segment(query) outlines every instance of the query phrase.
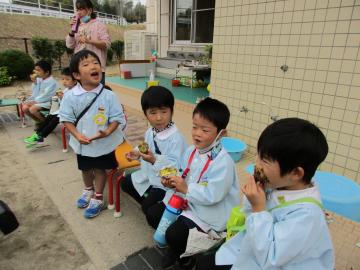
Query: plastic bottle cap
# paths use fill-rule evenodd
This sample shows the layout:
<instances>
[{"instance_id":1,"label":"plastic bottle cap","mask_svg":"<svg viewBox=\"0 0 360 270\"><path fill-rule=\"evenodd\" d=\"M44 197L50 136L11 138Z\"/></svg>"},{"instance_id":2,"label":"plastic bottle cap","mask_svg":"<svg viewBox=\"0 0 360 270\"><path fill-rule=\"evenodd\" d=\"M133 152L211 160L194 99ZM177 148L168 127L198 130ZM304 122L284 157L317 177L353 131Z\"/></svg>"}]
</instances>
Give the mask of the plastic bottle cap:
<instances>
[{"instance_id":1,"label":"plastic bottle cap","mask_svg":"<svg viewBox=\"0 0 360 270\"><path fill-rule=\"evenodd\" d=\"M172 207L173 208L178 209L182 209L184 203L184 199L181 197L175 194L173 194L168 203L168 205Z\"/></svg>"}]
</instances>

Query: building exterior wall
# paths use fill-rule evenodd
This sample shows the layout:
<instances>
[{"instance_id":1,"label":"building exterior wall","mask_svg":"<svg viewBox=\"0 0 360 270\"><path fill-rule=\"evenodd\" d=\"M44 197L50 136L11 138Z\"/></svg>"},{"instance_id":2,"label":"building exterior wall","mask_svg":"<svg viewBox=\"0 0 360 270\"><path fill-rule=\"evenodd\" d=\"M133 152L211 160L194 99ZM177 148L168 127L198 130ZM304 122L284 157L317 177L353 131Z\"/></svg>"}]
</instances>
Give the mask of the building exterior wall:
<instances>
[{"instance_id":1,"label":"building exterior wall","mask_svg":"<svg viewBox=\"0 0 360 270\"><path fill-rule=\"evenodd\" d=\"M152 33L157 33L157 20L158 22L157 15L158 17L157 8L157 0L147 0L146 3L146 31Z\"/></svg>"},{"instance_id":2,"label":"building exterior wall","mask_svg":"<svg viewBox=\"0 0 360 270\"><path fill-rule=\"evenodd\" d=\"M318 125L327 137L329 148L329 154L320 169L344 175L360 183L360 60L359 48L360 42L360 1L352 0L290 0L282 1L216 0L211 86L211 96L224 101L231 109L231 120L229 125L230 135L242 139L250 146L249 151L255 153L257 140L262 130L272 122L272 118L298 117L306 119ZM279 68L283 65L288 65L288 71L284 72Z\"/></svg>"},{"instance_id":3,"label":"building exterior wall","mask_svg":"<svg viewBox=\"0 0 360 270\"><path fill-rule=\"evenodd\" d=\"M162 57L166 57L170 42L170 19L171 15L170 8L170 0L159 0L160 2L160 19L159 30L160 28L159 35L159 48L160 56Z\"/></svg>"}]
</instances>

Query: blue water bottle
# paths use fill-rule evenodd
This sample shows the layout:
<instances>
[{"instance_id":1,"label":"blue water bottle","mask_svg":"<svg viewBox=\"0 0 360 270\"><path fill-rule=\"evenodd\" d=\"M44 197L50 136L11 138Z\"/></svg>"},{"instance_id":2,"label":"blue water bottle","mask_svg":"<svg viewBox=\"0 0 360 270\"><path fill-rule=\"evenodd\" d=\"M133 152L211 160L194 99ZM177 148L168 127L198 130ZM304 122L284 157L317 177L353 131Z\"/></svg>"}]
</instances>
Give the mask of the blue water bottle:
<instances>
[{"instance_id":1,"label":"blue water bottle","mask_svg":"<svg viewBox=\"0 0 360 270\"><path fill-rule=\"evenodd\" d=\"M181 197L175 194L173 194L168 203L163 213L163 214L156 231L155 232L153 238L159 247L165 247L167 244L165 237L165 233L168 227L176 220L177 216L181 213L184 206L185 200Z\"/></svg>"}]
</instances>

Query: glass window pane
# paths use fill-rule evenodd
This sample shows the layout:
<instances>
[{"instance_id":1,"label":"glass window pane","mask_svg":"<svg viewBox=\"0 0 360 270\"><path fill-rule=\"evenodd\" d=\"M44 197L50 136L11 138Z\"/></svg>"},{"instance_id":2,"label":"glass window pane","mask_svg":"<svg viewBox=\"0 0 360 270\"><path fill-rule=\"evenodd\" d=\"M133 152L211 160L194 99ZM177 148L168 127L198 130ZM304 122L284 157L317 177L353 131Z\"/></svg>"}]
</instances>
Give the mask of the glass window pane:
<instances>
[{"instance_id":1,"label":"glass window pane","mask_svg":"<svg viewBox=\"0 0 360 270\"><path fill-rule=\"evenodd\" d=\"M215 8L215 0L196 0L196 5L195 9L197 10L202 9Z\"/></svg>"},{"instance_id":2,"label":"glass window pane","mask_svg":"<svg viewBox=\"0 0 360 270\"><path fill-rule=\"evenodd\" d=\"M191 18L192 0L177 0L176 11L176 29L175 27L176 34L175 39L178 40L190 40L191 30Z\"/></svg>"},{"instance_id":3,"label":"glass window pane","mask_svg":"<svg viewBox=\"0 0 360 270\"><path fill-rule=\"evenodd\" d=\"M192 6L192 0L177 0L177 6L176 4L177 9L186 9L190 8L191 10Z\"/></svg>"},{"instance_id":4,"label":"glass window pane","mask_svg":"<svg viewBox=\"0 0 360 270\"><path fill-rule=\"evenodd\" d=\"M194 13L195 18L193 19L196 23L195 43L212 43L213 41L214 16L214 10L207 10L205 11L199 11Z\"/></svg>"}]
</instances>

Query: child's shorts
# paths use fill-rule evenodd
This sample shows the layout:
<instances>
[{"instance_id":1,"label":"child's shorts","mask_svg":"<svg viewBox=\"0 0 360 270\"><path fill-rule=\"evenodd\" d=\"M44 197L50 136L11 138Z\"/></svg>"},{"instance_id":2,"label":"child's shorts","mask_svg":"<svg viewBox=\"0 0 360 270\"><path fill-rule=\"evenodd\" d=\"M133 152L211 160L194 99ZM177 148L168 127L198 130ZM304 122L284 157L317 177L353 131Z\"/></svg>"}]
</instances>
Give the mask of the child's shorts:
<instances>
[{"instance_id":1,"label":"child's shorts","mask_svg":"<svg viewBox=\"0 0 360 270\"><path fill-rule=\"evenodd\" d=\"M80 170L101 169L105 170L106 169L113 169L117 167L118 165L116 161L115 155L115 151L112 151L111 153L96 157L92 157L84 156L77 154L78 169Z\"/></svg>"}]
</instances>

